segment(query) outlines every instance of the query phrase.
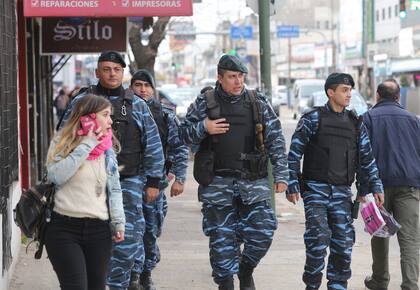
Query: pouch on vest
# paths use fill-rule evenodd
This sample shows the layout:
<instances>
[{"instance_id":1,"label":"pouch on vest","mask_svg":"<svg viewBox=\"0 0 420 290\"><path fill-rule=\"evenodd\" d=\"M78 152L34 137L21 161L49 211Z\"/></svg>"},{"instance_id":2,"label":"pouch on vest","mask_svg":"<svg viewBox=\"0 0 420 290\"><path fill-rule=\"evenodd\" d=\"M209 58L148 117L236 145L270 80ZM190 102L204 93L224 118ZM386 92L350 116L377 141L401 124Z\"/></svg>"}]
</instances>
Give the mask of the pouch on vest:
<instances>
[{"instance_id":1,"label":"pouch on vest","mask_svg":"<svg viewBox=\"0 0 420 290\"><path fill-rule=\"evenodd\" d=\"M207 150L200 150L195 154L194 158L194 162L193 175L196 181L201 185L206 187L213 181L214 175L214 165L215 155L213 151Z\"/></svg>"},{"instance_id":2,"label":"pouch on vest","mask_svg":"<svg viewBox=\"0 0 420 290\"><path fill-rule=\"evenodd\" d=\"M250 171L248 179L253 180L257 180L255 179L265 178L268 174L268 155L260 152L254 152L246 154L247 157L243 159L249 161L250 168L249 166Z\"/></svg>"}]
</instances>

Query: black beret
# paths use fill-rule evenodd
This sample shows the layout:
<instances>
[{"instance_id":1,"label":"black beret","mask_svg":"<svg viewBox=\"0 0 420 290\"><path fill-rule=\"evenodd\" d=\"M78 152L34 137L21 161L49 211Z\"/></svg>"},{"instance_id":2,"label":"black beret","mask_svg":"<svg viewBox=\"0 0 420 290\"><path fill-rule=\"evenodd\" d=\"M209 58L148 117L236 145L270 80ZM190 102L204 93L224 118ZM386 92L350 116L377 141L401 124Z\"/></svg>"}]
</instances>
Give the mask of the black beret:
<instances>
[{"instance_id":1,"label":"black beret","mask_svg":"<svg viewBox=\"0 0 420 290\"><path fill-rule=\"evenodd\" d=\"M246 66L240 61L238 57L231 55L223 55L220 59L218 64L218 68L221 69L225 70L236 71L244 73L248 73L248 70Z\"/></svg>"},{"instance_id":2,"label":"black beret","mask_svg":"<svg viewBox=\"0 0 420 290\"><path fill-rule=\"evenodd\" d=\"M355 83L354 82L353 78L350 74L342 73L331 73L326 80L324 88L326 92L332 85L341 84L348 85L354 88Z\"/></svg>"},{"instance_id":3,"label":"black beret","mask_svg":"<svg viewBox=\"0 0 420 290\"><path fill-rule=\"evenodd\" d=\"M126 66L126 64L122 55L115 51L103 51L99 57L98 62L108 61L120 64L124 69Z\"/></svg>"},{"instance_id":4,"label":"black beret","mask_svg":"<svg viewBox=\"0 0 420 290\"><path fill-rule=\"evenodd\" d=\"M151 88L155 89L155 82L153 77L149 71L145 69L141 69L134 73L131 80L131 85L133 85L134 81L137 80L143 81L148 83L153 87Z\"/></svg>"}]
</instances>

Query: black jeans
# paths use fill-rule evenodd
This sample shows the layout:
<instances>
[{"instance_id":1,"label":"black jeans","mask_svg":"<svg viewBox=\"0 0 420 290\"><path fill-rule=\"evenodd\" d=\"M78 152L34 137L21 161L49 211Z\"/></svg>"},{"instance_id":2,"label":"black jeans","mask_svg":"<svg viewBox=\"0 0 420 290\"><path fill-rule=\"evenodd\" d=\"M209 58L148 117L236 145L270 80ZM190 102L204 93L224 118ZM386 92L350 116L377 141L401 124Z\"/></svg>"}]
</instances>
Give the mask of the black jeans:
<instances>
[{"instance_id":1,"label":"black jeans","mask_svg":"<svg viewBox=\"0 0 420 290\"><path fill-rule=\"evenodd\" d=\"M45 243L48 256L57 275L62 290L104 290L106 277L111 253L112 241L109 222L91 218L74 218L57 214L53 212L51 221L48 225L46 231Z\"/></svg>"}]
</instances>

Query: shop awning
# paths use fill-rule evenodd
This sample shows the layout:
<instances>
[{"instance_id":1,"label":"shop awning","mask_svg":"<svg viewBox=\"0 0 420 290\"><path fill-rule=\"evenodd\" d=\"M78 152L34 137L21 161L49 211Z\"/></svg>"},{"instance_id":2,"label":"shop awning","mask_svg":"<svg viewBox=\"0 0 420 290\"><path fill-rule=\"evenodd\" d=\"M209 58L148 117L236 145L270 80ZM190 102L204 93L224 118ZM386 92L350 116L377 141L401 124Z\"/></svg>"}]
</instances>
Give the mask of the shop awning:
<instances>
[{"instance_id":1,"label":"shop awning","mask_svg":"<svg viewBox=\"0 0 420 290\"><path fill-rule=\"evenodd\" d=\"M192 7L192 0L24 0L24 15L27 17L75 17L79 16L102 17L149 16L191 16L193 12Z\"/></svg>"},{"instance_id":2,"label":"shop awning","mask_svg":"<svg viewBox=\"0 0 420 290\"><path fill-rule=\"evenodd\" d=\"M396 59L392 59L391 64L391 72L394 73L398 73L411 72L420 71L420 58L413 58L409 59L402 59L400 60Z\"/></svg>"}]
</instances>

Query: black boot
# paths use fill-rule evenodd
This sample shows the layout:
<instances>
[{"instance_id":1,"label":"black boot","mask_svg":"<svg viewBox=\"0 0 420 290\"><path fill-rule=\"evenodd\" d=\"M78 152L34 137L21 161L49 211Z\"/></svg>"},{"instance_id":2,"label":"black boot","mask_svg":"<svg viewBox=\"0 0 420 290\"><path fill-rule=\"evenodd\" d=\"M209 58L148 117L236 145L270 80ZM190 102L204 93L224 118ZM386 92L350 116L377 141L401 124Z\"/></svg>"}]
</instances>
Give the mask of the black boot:
<instances>
[{"instance_id":1,"label":"black boot","mask_svg":"<svg viewBox=\"0 0 420 290\"><path fill-rule=\"evenodd\" d=\"M142 272L142 273L140 276L140 282L141 290L156 290L156 288L154 284L151 276L151 272Z\"/></svg>"},{"instance_id":2,"label":"black boot","mask_svg":"<svg viewBox=\"0 0 420 290\"><path fill-rule=\"evenodd\" d=\"M130 283L128 289L129 290L140 290L140 283L139 285L140 275L136 273L134 273L132 271L130 278Z\"/></svg>"},{"instance_id":3,"label":"black boot","mask_svg":"<svg viewBox=\"0 0 420 290\"><path fill-rule=\"evenodd\" d=\"M156 263L159 263L161 258L160 249L156 243Z\"/></svg>"},{"instance_id":4,"label":"black boot","mask_svg":"<svg viewBox=\"0 0 420 290\"><path fill-rule=\"evenodd\" d=\"M233 277L230 277L218 283L219 287L217 288L220 290L234 290L234 284Z\"/></svg>"},{"instance_id":5,"label":"black boot","mask_svg":"<svg viewBox=\"0 0 420 290\"><path fill-rule=\"evenodd\" d=\"M254 269L255 268L245 262L241 262L239 266L239 271L238 276L240 283L240 290L256 290L252 274Z\"/></svg>"}]
</instances>

